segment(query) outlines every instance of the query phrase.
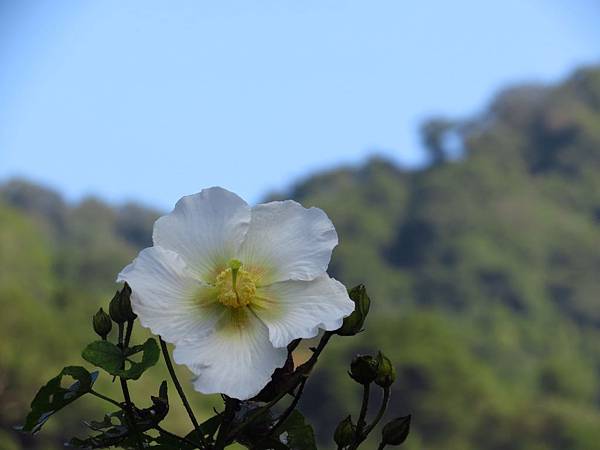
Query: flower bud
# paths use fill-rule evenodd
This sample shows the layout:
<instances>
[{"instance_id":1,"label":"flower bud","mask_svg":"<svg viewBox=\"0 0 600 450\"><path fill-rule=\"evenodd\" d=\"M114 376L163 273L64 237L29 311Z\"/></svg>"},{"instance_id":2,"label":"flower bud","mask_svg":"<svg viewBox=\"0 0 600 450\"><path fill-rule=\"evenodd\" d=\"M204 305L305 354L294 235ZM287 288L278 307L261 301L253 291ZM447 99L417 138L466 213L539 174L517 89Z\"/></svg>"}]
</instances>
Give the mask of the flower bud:
<instances>
[{"instance_id":1,"label":"flower bud","mask_svg":"<svg viewBox=\"0 0 600 450\"><path fill-rule=\"evenodd\" d=\"M109 307L109 313L112 320L119 324L134 320L137 317L132 310L130 301L131 289L126 282L122 290L117 292L111 301Z\"/></svg>"},{"instance_id":2,"label":"flower bud","mask_svg":"<svg viewBox=\"0 0 600 450\"><path fill-rule=\"evenodd\" d=\"M108 334L109 334L112 328L112 322L110 316L106 313L105 313L101 307L93 317L93 327L95 332L105 341Z\"/></svg>"},{"instance_id":3,"label":"flower bud","mask_svg":"<svg viewBox=\"0 0 600 450\"><path fill-rule=\"evenodd\" d=\"M343 336L351 336L356 334L361 331L370 308L370 299L366 292L365 286L361 284L353 288L349 292L349 297L355 304L355 309L352 314L344 319L342 327L337 330L337 334Z\"/></svg>"},{"instance_id":4,"label":"flower bud","mask_svg":"<svg viewBox=\"0 0 600 450\"><path fill-rule=\"evenodd\" d=\"M376 384L383 388L387 388L391 386L394 382L396 378L396 372L391 360L384 355L379 351L377 357L378 365L378 369L377 376L375 380Z\"/></svg>"},{"instance_id":5,"label":"flower bud","mask_svg":"<svg viewBox=\"0 0 600 450\"><path fill-rule=\"evenodd\" d=\"M361 384L368 384L372 382L376 379L378 372L378 360L369 355L357 355L351 363L350 372L350 376L356 381Z\"/></svg>"},{"instance_id":6,"label":"flower bud","mask_svg":"<svg viewBox=\"0 0 600 450\"><path fill-rule=\"evenodd\" d=\"M402 417L394 419L390 422L385 425L382 430L382 443L386 445L399 445L403 443L406 439L409 433L410 427L411 416L410 415Z\"/></svg>"},{"instance_id":7,"label":"flower bud","mask_svg":"<svg viewBox=\"0 0 600 450\"><path fill-rule=\"evenodd\" d=\"M351 444L354 438L356 428L352 421L350 415L343 420L339 424L334 433L334 440L340 449Z\"/></svg>"}]
</instances>

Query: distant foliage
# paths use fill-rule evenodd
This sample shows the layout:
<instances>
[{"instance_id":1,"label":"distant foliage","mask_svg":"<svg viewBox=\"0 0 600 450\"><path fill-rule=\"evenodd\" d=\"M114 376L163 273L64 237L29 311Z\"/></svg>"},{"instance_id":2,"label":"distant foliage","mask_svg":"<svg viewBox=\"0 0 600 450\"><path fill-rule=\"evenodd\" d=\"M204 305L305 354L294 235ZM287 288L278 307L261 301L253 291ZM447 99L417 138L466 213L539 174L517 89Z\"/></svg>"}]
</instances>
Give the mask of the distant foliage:
<instances>
[{"instance_id":1,"label":"distant foliage","mask_svg":"<svg viewBox=\"0 0 600 450\"><path fill-rule=\"evenodd\" d=\"M327 210L343 240L330 267L334 275L351 285L365 283L377 304L372 308L368 330L354 339L334 344L299 407L316 424L317 438L331 439L322 432L336 427L354 390L351 380L333 368L353 355L385 347L398 372L393 396L405 403L391 406L396 417L412 413L411 436L404 447L411 450L590 450L600 442L600 197L600 68L581 69L559 86L524 86L503 91L482 115L466 120L440 120L425 128L433 165L418 171L406 170L378 157L357 168L343 168L308 178L283 195ZM47 367L52 352L71 354L75 363L79 353L64 343L66 335L85 336L90 325L86 322L112 287L108 281L149 239L155 212L133 205L115 209L95 200L67 205L54 192L22 182L9 182L0 189L0 301L4 312L0 319L0 426L6 430L22 416L36 388L60 371L60 367ZM440 133L461 138L460 153L454 151ZM58 446L72 430L48 429ZM79 318L81 325L64 328L65 316ZM159 377L148 386L153 393Z\"/></svg>"}]
</instances>

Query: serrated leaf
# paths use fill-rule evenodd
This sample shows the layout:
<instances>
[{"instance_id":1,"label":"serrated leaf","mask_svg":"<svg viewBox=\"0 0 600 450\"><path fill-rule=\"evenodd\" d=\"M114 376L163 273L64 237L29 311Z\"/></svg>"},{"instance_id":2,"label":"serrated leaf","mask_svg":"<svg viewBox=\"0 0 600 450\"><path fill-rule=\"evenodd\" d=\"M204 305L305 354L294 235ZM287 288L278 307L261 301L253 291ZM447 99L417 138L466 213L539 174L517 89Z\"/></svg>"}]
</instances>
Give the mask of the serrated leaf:
<instances>
[{"instance_id":1,"label":"serrated leaf","mask_svg":"<svg viewBox=\"0 0 600 450\"><path fill-rule=\"evenodd\" d=\"M90 363L105 370L111 375L134 380L138 380L145 370L155 365L158 360L160 352L157 343L153 338L149 338L144 344L135 346L128 350L127 359L119 347L107 341L96 341L88 345L82 353L82 357ZM142 355L140 363L129 358L129 357L142 351ZM124 368L128 364L129 368Z\"/></svg>"},{"instance_id":2,"label":"serrated leaf","mask_svg":"<svg viewBox=\"0 0 600 450\"><path fill-rule=\"evenodd\" d=\"M27 417L24 425L19 428L21 431L35 433L39 431L47 420L55 413L73 402L84 394L89 393L98 376L98 372L89 373L85 368L77 366L69 366L62 369L60 373L39 390L31 404L31 410ZM77 381L66 388L61 387L61 383L64 376L69 376Z\"/></svg>"}]
</instances>

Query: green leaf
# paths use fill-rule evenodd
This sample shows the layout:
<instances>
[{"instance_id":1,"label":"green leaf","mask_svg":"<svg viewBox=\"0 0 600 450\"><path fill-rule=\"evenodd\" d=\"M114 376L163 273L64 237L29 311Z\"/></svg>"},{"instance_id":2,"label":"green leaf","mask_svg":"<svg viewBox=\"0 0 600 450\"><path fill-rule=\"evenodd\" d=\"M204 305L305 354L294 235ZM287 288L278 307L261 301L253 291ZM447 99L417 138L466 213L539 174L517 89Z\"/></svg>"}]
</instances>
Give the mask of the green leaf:
<instances>
[{"instance_id":1,"label":"green leaf","mask_svg":"<svg viewBox=\"0 0 600 450\"><path fill-rule=\"evenodd\" d=\"M121 370L124 360L121 350L115 345L107 341L95 341L90 344L83 350L82 355L83 358L90 363L105 370L112 375L116 375L116 372Z\"/></svg>"},{"instance_id":2,"label":"green leaf","mask_svg":"<svg viewBox=\"0 0 600 450\"><path fill-rule=\"evenodd\" d=\"M142 346L142 357L141 362L137 362L130 360L131 367L123 372L122 376L123 378L136 380L142 375L144 371L156 364L159 358L160 352L159 348L156 342L153 338L149 338Z\"/></svg>"},{"instance_id":3,"label":"green leaf","mask_svg":"<svg viewBox=\"0 0 600 450\"><path fill-rule=\"evenodd\" d=\"M56 412L73 402L84 394L89 393L98 376L98 372L89 373L85 368L77 366L69 366L62 369L60 373L39 390L31 404L31 410L27 417L24 425L19 428L21 431L35 433L39 431L47 420ZM66 388L61 387L62 380L65 375L71 377L77 381Z\"/></svg>"},{"instance_id":4,"label":"green leaf","mask_svg":"<svg viewBox=\"0 0 600 450\"><path fill-rule=\"evenodd\" d=\"M139 379L145 370L155 365L159 358L160 351L156 342L153 338L149 338L144 344L135 346L126 351L127 358L118 346L106 341L96 341L88 345L83 351L82 356L85 360L96 366L106 370L109 374L123 378L135 380ZM142 352L141 362L138 362L128 357Z\"/></svg>"},{"instance_id":5,"label":"green leaf","mask_svg":"<svg viewBox=\"0 0 600 450\"><path fill-rule=\"evenodd\" d=\"M297 410L294 410L290 415L277 430L277 440L291 450L316 450L315 436L312 426L306 423L304 416ZM279 449L273 446L274 450L279 450Z\"/></svg>"}]
</instances>

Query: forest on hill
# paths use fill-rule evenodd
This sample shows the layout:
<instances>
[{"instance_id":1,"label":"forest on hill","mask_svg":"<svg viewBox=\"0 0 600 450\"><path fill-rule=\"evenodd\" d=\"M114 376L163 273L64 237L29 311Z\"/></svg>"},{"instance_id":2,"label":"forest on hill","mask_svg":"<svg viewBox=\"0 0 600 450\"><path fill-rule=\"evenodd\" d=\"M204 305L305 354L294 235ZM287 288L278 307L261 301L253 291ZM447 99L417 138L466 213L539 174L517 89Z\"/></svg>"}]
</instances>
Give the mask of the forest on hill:
<instances>
[{"instance_id":1,"label":"forest on hill","mask_svg":"<svg viewBox=\"0 0 600 450\"><path fill-rule=\"evenodd\" d=\"M430 164L420 170L408 170L376 156L358 167L345 167L312 176L269 198L293 198L305 205L323 207L335 224L341 239L330 268L332 274L348 286L364 282L374 302L364 334L335 341L306 390L300 409L313 419L317 431L329 430L349 413L350 397L359 395L345 370L353 354L382 348L397 365L398 379L393 394L392 413L413 414L413 430L405 446L409 450L590 450L600 443L600 162L600 67L579 69L565 81L554 86L524 85L502 91L483 113L466 120L435 118L423 125L423 139L429 151ZM10 428L21 421L35 390L67 364L80 364L79 349L91 339L91 315L113 295L115 274L143 247L151 244L151 225L160 212L133 203L114 207L92 197L71 205L56 192L20 179L0 184L0 442L8 449L59 449L67 436L77 433L80 419L100 417L103 405L90 400L71 413L61 415L36 439L19 437ZM154 392L165 374L154 368L140 391ZM213 404L196 401L197 407L208 414ZM320 433L324 448L332 448L331 437ZM173 427L187 427L176 413ZM145 331L135 330L140 341Z\"/></svg>"}]
</instances>

